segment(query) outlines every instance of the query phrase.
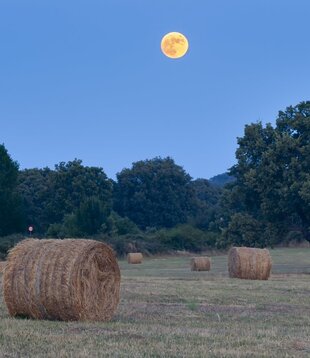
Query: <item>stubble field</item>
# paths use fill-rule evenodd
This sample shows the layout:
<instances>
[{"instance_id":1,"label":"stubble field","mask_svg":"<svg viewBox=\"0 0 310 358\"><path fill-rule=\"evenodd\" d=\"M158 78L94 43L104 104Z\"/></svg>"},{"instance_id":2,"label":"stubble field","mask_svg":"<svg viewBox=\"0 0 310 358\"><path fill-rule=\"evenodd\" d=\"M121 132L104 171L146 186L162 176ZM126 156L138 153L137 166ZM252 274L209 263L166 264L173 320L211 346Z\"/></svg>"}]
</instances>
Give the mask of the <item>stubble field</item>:
<instances>
[{"instance_id":1,"label":"stubble field","mask_svg":"<svg viewBox=\"0 0 310 358\"><path fill-rule=\"evenodd\" d=\"M142 265L129 265L124 261L120 261L122 277L121 290L121 301L115 316L111 322L106 323L38 321L9 318L2 297L2 287L0 298L0 357L278 357L310 357L310 249L277 249L271 251L273 262L272 277L267 281L256 281L229 279L227 275L227 256L212 257L212 272L190 272L189 267L189 257L170 257L151 259L146 259Z\"/></svg>"}]
</instances>

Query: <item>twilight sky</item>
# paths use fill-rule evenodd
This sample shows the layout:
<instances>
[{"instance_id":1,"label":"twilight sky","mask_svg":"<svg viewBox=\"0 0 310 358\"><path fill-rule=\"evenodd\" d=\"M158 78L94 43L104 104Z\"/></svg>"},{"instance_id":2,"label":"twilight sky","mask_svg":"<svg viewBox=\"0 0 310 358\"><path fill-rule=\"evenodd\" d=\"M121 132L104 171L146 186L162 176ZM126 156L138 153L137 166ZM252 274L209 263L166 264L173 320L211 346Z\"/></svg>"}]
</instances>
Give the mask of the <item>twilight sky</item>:
<instances>
[{"instance_id":1,"label":"twilight sky","mask_svg":"<svg viewBox=\"0 0 310 358\"><path fill-rule=\"evenodd\" d=\"M310 55L309 26L310 0L304 0L58 0L49 1L35 0L0 0L0 143L4 143L12 157L20 163L21 168L42 167L77 158L82 159L84 164L103 167L108 176L114 178L115 174L135 161L161 156L170 156L193 177L207 178L226 171L235 162L236 138L243 135L244 124L259 121L274 123L278 111L304 100L309 100ZM160 52L160 42L163 35L171 31L180 31L188 37L190 48L186 56L177 60L168 59Z\"/></svg>"}]
</instances>

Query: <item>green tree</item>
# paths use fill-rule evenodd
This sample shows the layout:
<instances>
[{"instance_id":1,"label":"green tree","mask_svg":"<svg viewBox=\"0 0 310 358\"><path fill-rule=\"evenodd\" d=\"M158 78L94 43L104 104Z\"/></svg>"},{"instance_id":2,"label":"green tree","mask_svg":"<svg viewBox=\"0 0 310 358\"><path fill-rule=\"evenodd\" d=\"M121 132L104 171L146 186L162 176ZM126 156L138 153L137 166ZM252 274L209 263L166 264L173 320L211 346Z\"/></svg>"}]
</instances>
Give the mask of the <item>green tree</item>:
<instances>
[{"instance_id":1,"label":"green tree","mask_svg":"<svg viewBox=\"0 0 310 358\"><path fill-rule=\"evenodd\" d=\"M18 172L19 167L17 162L13 161L4 145L0 145L0 236L2 236L22 231L22 223L23 225L22 217L20 209L20 201L16 191Z\"/></svg>"},{"instance_id":2,"label":"green tree","mask_svg":"<svg viewBox=\"0 0 310 358\"><path fill-rule=\"evenodd\" d=\"M148 227L171 227L177 224L186 222L188 214L192 209L192 198L193 194L190 185L191 177L185 172L183 168L175 164L172 158L156 158L149 160L134 162L131 169L125 169L117 174L117 182L115 186L115 210L122 216L127 217L137 224L140 228L144 229Z\"/></svg>"},{"instance_id":3,"label":"green tree","mask_svg":"<svg viewBox=\"0 0 310 358\"><path fill-rule=\"evenodd\" d=\"M25 218L27 225L32 225L37 233L44 234L50 224L49 209L54 194L52 189L53 177L54 173L50 168L39 169L35 168L33 169L26 169L19 172L18 179L18 185L17 189L19 194L22 199L23 211L25 214Z\"/></svg>"},{"instance_id":4,"label":"green tree","mask_svg":"<svg viewBox=\"0 0 310 358\"><path fill-rule=\"evenodd\" d=\"M76 227L82 235L92 235L97 234L101 227L106 222L108 217L110 213L110 206L97 199L96 197L91 197L82 202L79 207L75 214Z\"/></svg>"},{"instance_id":5,"label":"green tree","mask_svg":"<svg viewBox=\"0 0 310 358\"><path fill-rule=\"evenodd\" d=\"M107 234L111 236L116 236L130 234L138 234L141 232L140 231L136 224L128 218L126 217L122 217L115 212L113 210L102 228L102 231L106 234Z\"/></svg>"},{"instance_id":6,"label":"green tree","mask_svg":"<svg viewBox=\"0 0 310 358\"><path fill-rule=\"evenodd\" d=\"M246 213L237 213L232 216L227 229L222 233L225 238L225 243L239 246L258 247L264 247L267 243L262 240L263 234L263 227L262 223L254 218L250 215Z\"/></svg>"},{"instance_id":7,"label":"green tree","mask_svg":"<svg viewBox=\"0 0 310 358\"><path fill-rule=\"evenodd\" d=\"M218 212L219 208L219 202L222 190L221 188L211 185L207 179L202 179L200 178L195 180L191 181L190 185L193 192L193 209L190 214L191 218L190 219L193 225L201 229L208 229L210 224L215 218Z\"/></svg>"},{"instance_id":8,"label":"green tree","mask_svg":"<svg viewBox=\"0 0 310 358\"><path fill-rule=\"evenodd\" d=\"M79 208L81 204L90 198L95 197L108 208L110 209L112 204L112 183L107 177L102 168L96 167L88 167L82 165L82 161L77 159L66 163L62 162L58 165L56 165L51 184L52 197L48 205L48 215L50 223L61 223L65 215L73 213Z\"/></svg>"},{"instance_id":9,"label":"green tree","mask_svg":"<svg viewBox=\"0 0 310 358\"><path fill-rule=\"evenodd\" d=\"M215 244L215 239L213 234L209 232L203 231L188 224L182 224L175 227L166 229L162 229L158 231L153 234L154 240L160 244L160 246L164 248L164 250L187 250L194 251L198 252L209 248Z\"/></svg>"},{"instance_id":10,"label":"green tree","mask_svg":"<svg viewBox=\"0 0 310 358\"><path fill-rule=\"evenodd\" d=\"M232 212L244 212L264 224L266 236L274 238L277 231L278 235L277 241L281 241L285 233L292 231L300 231L306 239L310 240L310 203L309 199L310 157L310 101L292 107L288 107L285 112L280 112L274 129L270 123L264 127L261 122L245 126L244 136L238 139L239 146L236 152L237 164L230 169L230 174L237 178L233 186L233 193L228 194Z\"/></svg>"}]
</instances>

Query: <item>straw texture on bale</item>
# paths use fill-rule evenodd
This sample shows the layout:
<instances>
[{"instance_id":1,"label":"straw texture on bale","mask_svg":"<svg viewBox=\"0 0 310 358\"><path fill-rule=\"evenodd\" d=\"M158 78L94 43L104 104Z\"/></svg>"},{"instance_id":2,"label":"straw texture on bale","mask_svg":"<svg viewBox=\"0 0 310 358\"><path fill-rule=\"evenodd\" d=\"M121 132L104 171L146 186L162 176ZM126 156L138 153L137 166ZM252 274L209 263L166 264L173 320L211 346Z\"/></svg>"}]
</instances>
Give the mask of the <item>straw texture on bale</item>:
<instances>
[{"instance_id":1,"label":"straw texture on bale","mask_svg":"<svg viewBox=\"0 0 310 358\"><path fill-rule=\"evenodd\" d=\"M0 273L3 273L4 271L4 269L6 265L6 261L0 261Z\"/></svg>"},{"instance_id":2,"label":"straw texture on bale","mask_svg":"<svg viewBox=\"0 0 310 358\"><path fill-rule=\"evenodd\" d=\"M210 258L206 257L195 257L191 259L191 271L210 271L211 265L211 263Z\"/></svg>"},{"instance_id":3,"label":"straw texture on bale","mask_svg":"<svg viewBox=\"0 0 310 358\"><path fill-rule=\"evenodd\" d=\"M10 251L3 278L4 299L11 316L20 316L38 319L73 321L77 320L96 321L106 321L111 319L119 302L120 280L120 270L113 251L110 247L103 243L91 240L74 239L58 240L53 239L47 240L28 239L21 242Z\"/></svg>"},{"instance_id":4,"label":"straw texture on bale","mask_svg":"<svg viewBox=\"0 0 310 358\"><path fill-rule=\"evenodd\" d=\"M242 247L234 247L230 249L228 256L228 269L230 278L235 278L257 280L268 280L270 273L272 265L270 253L267 249L261 249Z\"/></svg>"},{"instance_id":5,"label":"straw texture on bale","mask_svg":"<svg viewBox=\"0 0 310 358\"><path fill-rule=\"evenodd\" d=\"M128 253L127 258L128 263L131 264L141 264L143 259L143 257L142 253Z\"/></svg>"}]
</instances>

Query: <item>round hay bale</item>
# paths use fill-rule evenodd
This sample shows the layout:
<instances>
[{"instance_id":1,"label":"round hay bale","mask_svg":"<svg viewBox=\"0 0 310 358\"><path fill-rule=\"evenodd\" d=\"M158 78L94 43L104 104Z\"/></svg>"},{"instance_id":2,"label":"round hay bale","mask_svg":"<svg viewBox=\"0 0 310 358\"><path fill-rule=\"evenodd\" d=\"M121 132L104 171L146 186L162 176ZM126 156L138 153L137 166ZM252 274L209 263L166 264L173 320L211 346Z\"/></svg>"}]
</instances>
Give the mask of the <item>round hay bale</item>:
<instances>
[{"instance_id":1,"label":"round hay bale","mask_svg":"<svg viewBox=\"0 0 310 358\"><path fill-rule=\"evenodd\" d=\"M143 259L143 257L142 253L128 253L127 258L128 263L131 264L141 264Z\"/></svg>"},{"instance_id":2,"label":"round hay bale","mask_svg":"<svg viewBox=\"0 0 310 358\"><path fill-rule=\"evenodd\" d=\"M6 265L6 261L0 261L0 273L3 273L4 271L4 269Z\"/></svg>"},{"instance_id":3,"label":"round hay bale","mask_svg":"<svg viewBox=\"0 0 310 358\"><path fill-rule=\"evenodd\" d=\"M269 251L266 249L261 249L242 247L234 247L230 249L228 256L228 265L229 277L234 278L246 279L257 280L268 280L270 273L272 265L271 257Z\"/></svg>"},{"instance_id":4,"label":"round hay bale","mask_svg":"<svg viewBox=\"0 0 310 358\"><path fill-rule=\"evenodd\" d=\"M211 262L210 258L206 257L193 257L191 260L191 271L210 271L211 266Z\"/></svg>"},{"instance_id":5,"label":"round hay bale","mask_svg":"<svg viewBox=\"0 0 310 358\"><path fill-rule=\"evenodd\" d=\"M103 243L91 240L69 239L64 240L54 239L46 240L28 239L21 242L11 250L8 256L7 263L3 278L4 299L11 316L20 316L38 319L73 321L77 320L92 321L106 321L111 319L119 303L120 281L120 270L113 251L110 247Z\"/></svg>"}]
</instances>

